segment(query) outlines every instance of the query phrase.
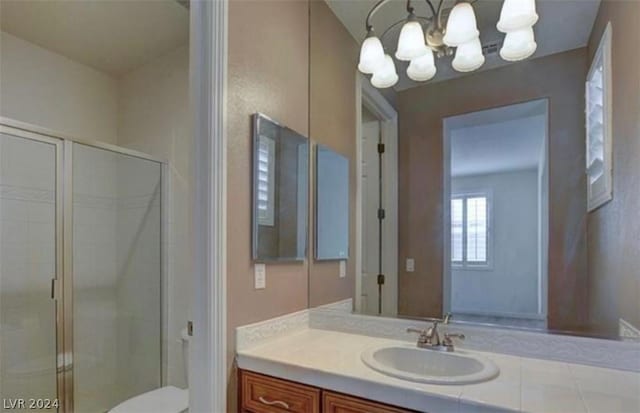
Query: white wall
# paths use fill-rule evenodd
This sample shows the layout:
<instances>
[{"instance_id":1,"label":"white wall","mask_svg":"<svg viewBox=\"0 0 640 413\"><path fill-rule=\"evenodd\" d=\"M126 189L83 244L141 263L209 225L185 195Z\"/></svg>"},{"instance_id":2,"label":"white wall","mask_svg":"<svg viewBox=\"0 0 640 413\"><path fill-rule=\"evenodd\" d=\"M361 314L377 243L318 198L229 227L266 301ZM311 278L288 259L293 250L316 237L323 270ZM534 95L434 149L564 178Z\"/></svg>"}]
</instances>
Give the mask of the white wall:
<instances>
[{"instance_id":1,"label":"white wall","mask_svg":"<svg viewBox=\"0 0 640 413\"><path fill-rule=\"evenodd\" d=\"M113 143L117 141L117 80L110 76L4 32L0 32L0 116L33 124L77 137Z\"/></svg>"},{"instance_id":2,"label":"white wall","mask_svg":"<svg viewBox=\"0 0 640 413\"><path fill-rule=\"evenodd\" d=\"M538 169L530 170L506 172L497 174L457 177L452 179L452 194L489 190L492 197L491 213L493 241L488 247L493 249L492 258L492 267L487 270L466 270L452 269L452 309L453 313L523 315L529 315L538 313L538 239L539 235L538 218Z\"/></svg>"},{"instance_id":3,"label":"white wall","mask_svg":"<svg viewBox=\"0 0 640 413\"><path fill-rule=\"evenodd\" d=\"M191 253L192 249L191 200L192 165L191 158L192 147L189 108L189 47L184 46L154 60L122 77L118 86L119 94L118 145L138 150L169 161L168 175L169 193L168 204L167 247L169 252L168 263L168 308L167 333L168 369L167 374L168 384L186 387L184 372L180 334L191 314Z\"/></svg>"}]
</instances>

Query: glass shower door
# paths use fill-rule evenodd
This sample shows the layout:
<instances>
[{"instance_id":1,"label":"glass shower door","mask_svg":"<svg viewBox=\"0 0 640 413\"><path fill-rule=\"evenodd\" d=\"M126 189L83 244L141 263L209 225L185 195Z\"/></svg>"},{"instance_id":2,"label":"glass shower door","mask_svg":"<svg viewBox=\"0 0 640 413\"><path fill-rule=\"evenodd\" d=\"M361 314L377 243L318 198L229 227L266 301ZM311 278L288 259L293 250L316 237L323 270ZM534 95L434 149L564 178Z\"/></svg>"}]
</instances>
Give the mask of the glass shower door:
<instances>
[{"instance_id":1,"label":"glass shower door","mask_svg":"<svg viewBox=\"0 0 640 413\"><path fill-rule=\"evenodd\" d=\"M59 142L43 138L30 138L14 135L10 128L0 127L0 216L0 399L4 410L17 411L30 411L47 407L56 412L57 396L57 344L56 301L52 297L52 279L59 275L57 226L60 222L55 211L59 190L57 183L59 156Z\"/></svg>"},{"instance_id":2,"label":"glass shower door","mask_svg":"<svg viewBox=\"0 0 640 413\"><path fill-rule=\"evenodd\" d=\"M81 413L105 412L127 399L159 387L162 382L162 305L161 202L161 163L124 153L78 143L72 143L73 173L72 195L73 203L73 354L74 410Z\"/></svg>"}]
</instances>

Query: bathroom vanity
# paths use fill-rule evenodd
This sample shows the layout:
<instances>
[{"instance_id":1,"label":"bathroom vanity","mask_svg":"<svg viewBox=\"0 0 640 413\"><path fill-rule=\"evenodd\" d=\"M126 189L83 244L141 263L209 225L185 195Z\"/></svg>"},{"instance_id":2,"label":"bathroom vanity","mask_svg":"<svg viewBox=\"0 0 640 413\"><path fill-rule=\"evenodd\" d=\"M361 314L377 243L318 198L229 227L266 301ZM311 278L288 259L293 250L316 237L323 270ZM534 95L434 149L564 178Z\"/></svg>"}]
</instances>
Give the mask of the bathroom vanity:
<instances>
[{"instance_id":1,"label":"bathroom vanity","mask_svg":"<svg viewBox=\"0 0 640 413\"><path fill-rule=\"evenodd\" d=\"M485 332L455 325L447 326L449 332L465 332L467 341L450 354L486 361L497 368L499 374L454 384L434 384L429 380L399 378L396 374L372 368L366 358L378 349L412 349L423 354L412 363L396 359L393 363L397 369L429 370L431 365L440 363L431 357L436 351L417 348L414 335L406 333L407 324L425 328L427 323L404 320L377 318L319 310L310 310L247 326L237 328L237 361L239 380L239 405L243 412L347 412L351 413L394 412L464 413L471 412L568 412L577 413L614 411L621 412L638 412L639 404L640 374L634 361L638 356L636 347L628 343L617 343L606 340L564 337L535 333L519 332L507 333L496 330ZM479 340L486 341L485 334L511 346L511 353L507 355L499 345L489 345L497 351L478 350ZM580 354L611 354L611 360L602 359L600 367L578 364ZM554 360L532 357L531 350L555 347ZM450 383L457 381L451 364L445 361L442 367L440 380L450 379ZM606 368L626 359L630 362ZM600 346L616 346L607 349Z\"/></svg>"}]
</instances>

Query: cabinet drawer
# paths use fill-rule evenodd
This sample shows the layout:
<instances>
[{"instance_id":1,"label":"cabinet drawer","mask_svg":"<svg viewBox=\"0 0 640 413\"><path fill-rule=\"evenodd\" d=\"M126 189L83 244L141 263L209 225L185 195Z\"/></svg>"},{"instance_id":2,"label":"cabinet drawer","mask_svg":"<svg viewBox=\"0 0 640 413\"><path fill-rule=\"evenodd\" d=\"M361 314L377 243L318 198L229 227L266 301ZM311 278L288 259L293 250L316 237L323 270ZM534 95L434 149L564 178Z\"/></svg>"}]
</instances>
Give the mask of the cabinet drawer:
<instances>
[{"instance_id":1,"label":"cabinet drawer","mask_svg":"<svg viewBox=\"0 0 640 413\"><path fill-rule=\"evenodd\" d=\"M320 389L294 383L245 371L241 371L241 398L242 410L254 413L320 413Z\"/></svg>"},{"instance_id":2,"label":"cabinet drawer","mask_svg":"<svg viewBox=\"0 0 640 413\"><path fill-rule=\"evenodd\" d=\"M413 413L410 411L366 400L327 391L323 391L323 413Z\"/></svg>"}]
</instances>

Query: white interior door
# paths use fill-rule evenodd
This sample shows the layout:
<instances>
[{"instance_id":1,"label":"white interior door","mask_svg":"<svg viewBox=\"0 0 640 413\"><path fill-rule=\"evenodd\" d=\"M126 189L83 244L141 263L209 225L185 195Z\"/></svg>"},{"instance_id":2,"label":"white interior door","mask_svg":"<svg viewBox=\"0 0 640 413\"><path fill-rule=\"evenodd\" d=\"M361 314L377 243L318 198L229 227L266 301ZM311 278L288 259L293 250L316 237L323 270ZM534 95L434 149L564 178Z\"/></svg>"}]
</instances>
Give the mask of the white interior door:
<instances>
[{"instance_id":1,"label":"white interior door","mask_svg":"<svg viewBox=\"0 0 640 413\"><path fill-rule=\"evenodd\" d=\"M362 196L362 247L361 312L368 314L378 314L378 289L377 285L378 263L378 223L377 212L379 199L378 182L379 171L377 147L379 132L379 121L363 122L362 129L362 174L361 178Z\"/></svg>"}]
</instances>

